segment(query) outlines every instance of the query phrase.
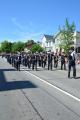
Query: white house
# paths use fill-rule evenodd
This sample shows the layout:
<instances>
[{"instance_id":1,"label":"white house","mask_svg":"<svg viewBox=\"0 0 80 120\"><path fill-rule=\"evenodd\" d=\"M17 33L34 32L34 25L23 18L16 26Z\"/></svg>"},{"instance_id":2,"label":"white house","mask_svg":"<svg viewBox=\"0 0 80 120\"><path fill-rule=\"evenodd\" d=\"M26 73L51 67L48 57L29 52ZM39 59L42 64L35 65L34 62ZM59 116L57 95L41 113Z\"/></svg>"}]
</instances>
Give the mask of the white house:
<instances>
[{"instance_id":1,"label":"white house","mask_svg":"<svg viewBox=\"0 0 80 120\"><path fill-rule=\"evenodd\" d=\"M80 53L80 32L76 31L74 33L74 48L75 48L77 53Z\"/></svg>"},{"instance_id":2,"label":"white house","mask_svg":"<svg viewBox=\"0 0 80 120\"><path fill-rule=\"evenodd\" d=\"M73 44L74 45L72 45L75 49L77 53L80 53L80 32L76 31L75 30L73 37L74 35ZM60 47L59 47L61 35L60 32L59 33L55 35L54 40L55 38L55 49L57 49L57 51L60 51Z\"/></svg>"},{"instance_id":3,"label":"white house","mask_svg":"<svg viewBox=\"0 0 80 120\"><path fill-rule=\"evenodd\" d=\"M42 39L42 47L45 48L46 52L47 51L51 50L49 51L59 52L60 51L60 47L59 47L61 36L60 32L58 33L54 36L48 35L44 35ZM76 31L74 33L73 45L77 53L80 53L80 32Z\"/></svg>"},{"instance_id":4,"label":"white house","mask_svg":"<svg viewBox=\"0 0 80 120\"><path fill-rule=\"evenodd\" d=\"M54 52L59 52L60 51L60 47L59 47L61 35L60 32L58 33L54 36L55 42L55 48Z\"/></svg>"},{"instance_id":5,"label":"white house","mask_svg":"<svg viewBox=\"0 0 80 120\"><path fill-rule=\"evenodd\" d=\"M45 35L44 33L44 37L43 35L41 42L42 40L42 47L47 51L54 51L55 47L55 40L53 36L51 35Z\"/></svg>"}]
</instances>

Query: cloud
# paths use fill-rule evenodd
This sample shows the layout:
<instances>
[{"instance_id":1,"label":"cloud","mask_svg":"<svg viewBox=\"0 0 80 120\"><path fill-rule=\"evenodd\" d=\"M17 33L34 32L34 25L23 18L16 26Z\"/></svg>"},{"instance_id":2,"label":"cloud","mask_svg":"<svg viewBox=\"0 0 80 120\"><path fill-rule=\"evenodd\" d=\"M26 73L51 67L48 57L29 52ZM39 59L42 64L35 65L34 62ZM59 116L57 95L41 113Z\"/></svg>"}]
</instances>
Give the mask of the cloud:
<instances>
[{"instance_id":1,"label":"cloud","mask_svg":"<svg viewBox=\"0 0 80 120\"><path fill-rule=\"evenodd\" d=\"M45 33L46 33L46 29L44 30L39 30L39 28L35 28L38 26L36 25L31 21L27 24L27 27L22 25L17 19L16 17L12 17L11 20L12 22L15 26L15 30L13 34L15 35L16 39L25 41L31 39L35 40L39 40L41 36Z\"/></svg>"},{"instance_id":2,"label":"cloud","mask_svg":"<svg viewBox=\"0 0 80 120\"><path fill-rule=\"evenodd\" d=\"M35 26L31 20L26 26L25 26L20 23L17 19L16 17L12 17L11 20L12 22L18 30L23 30L24 32L25 29L31 31L33 31L33 29Z\"/></svg>"},{"instance_id":3,"label":"cloud","mask_svg":"<svg viewBox=\"0 0 80 120\"><path fill-rule=\"evenodd\" d=\"M36 41L39 40L43 33L41 32L37 32L33 33L31 32L28 32L24 33L17 34L20 35L16 38L18 38L18 40L22 41L20 40L25 41L26 41L30 39L32 39Z\"/></svg>"},{"instance_id":4,"label":"cloud","mask_svg":"<svg viewBox=\"0 0 80 120\"><path fill-rule=\"evenodd\" d=\"M12 23L19 29L22 30L24 30L24 26L19 23L15 17L12 17L11 19Z\"/></svg>"},{"instance_id":5,"label":"cloud","mask_svg":"<svg viewBox=\"0 0 80 120\"><path fill-rule=\"evenodd\" d=\"M19 32L14 34L13 33L13 37L10 37L10 36L6 38L8 41L15 42L19 41L26 42L28 40L32 39L36 41L40 41L40 39L43 34L43 32L39 32L31 33L33 32L28 32L22 33L24 32Z\"/></svg>"}]
</instances>

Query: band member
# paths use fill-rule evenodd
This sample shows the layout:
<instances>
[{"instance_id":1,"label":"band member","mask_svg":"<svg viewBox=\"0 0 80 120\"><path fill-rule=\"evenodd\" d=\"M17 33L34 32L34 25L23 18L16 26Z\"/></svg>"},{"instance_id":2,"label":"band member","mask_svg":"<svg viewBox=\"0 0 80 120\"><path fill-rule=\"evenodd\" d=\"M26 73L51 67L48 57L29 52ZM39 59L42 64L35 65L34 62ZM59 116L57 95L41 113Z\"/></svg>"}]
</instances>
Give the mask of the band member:
<instances>
[{"instance_id":1,"label":"band member","mask_svg":"<svg viewBox=\"0 0 80 120\"><path fill-rule=\"evenodd\" d=\"M55 53L54 58L54 68L57 68L58 66L58 57L57 53Z\"/></svg>"},{"instance_id":2,"label":"band member","mask_svg":"<svg viewBox=\"0 0 80 120\"><path fill-rule=\"evenodd\" d=\"M73 67L73 76L75 79L76 75L76 67L75 58L76 60L75 55L75 51L71 50L73 51L69 51L68 60L68 78L70 78L71 67L72 69Z\"/></svg>"},{"instance_id":3,"label":"band member","mask_svg":"<svg viewBox=\"0 0 80 120\"><path fill-rule=\"evenodd\" d=\"M52 71L52 65L53 55L50 53L48 53L48 70L51 69Z\"/></svg>"},{"instance_id":4,"label":"band member","mask_svg":"<svg viewBox=\"0 0 80 120\"><path fill-rule=\"evenodd\" d=\"M61 70L62 70L64 66L64 70L66 70L66 65L65 56L63 52L61 55Z\"/></svg>"}]
</instances>

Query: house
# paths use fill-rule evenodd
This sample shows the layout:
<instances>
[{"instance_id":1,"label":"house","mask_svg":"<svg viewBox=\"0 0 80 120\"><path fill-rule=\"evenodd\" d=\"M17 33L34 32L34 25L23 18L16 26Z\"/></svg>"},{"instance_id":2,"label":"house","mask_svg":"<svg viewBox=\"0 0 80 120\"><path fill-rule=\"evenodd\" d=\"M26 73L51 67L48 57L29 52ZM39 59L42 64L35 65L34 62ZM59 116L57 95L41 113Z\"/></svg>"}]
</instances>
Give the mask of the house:
<instances>
[{"instance_id":1,"label":"house","mask_svg":"<svg viewBox=\"0 0 80 120\"><path fill-rule=\"evenodd\" d=\"M59 44L60 46L61 34L59 31L57 34L53 36L51 35L45 35L45 33L42 39L42 46L45 50L46 51L59 52L61 51ZM77 53L80 53L80 32L79 31L75 31L73 36L74 36L73 42L72 45L75 49ZM62 51L64 51L63 49Z\"/></svg>"},{"instance_id":2,"label":"house","mask_svg":"<svg viewBox=\"0 0 80 120\"><path fill-rule=\"evenodd\" d=\"M80 32L76 31L75 31L73 35L73 41L72 45L75 49L77 53L80 53ZM61 33L59 31L59 33L55 35L54 40L55 38L55 51L59 51L58 52L60 51L60 47L59 46L61 37Z\"/></svg>"},{"instance_id":3,"label":"house","mask_svg":"<svg viewBox=\"0 0 80 120\"><path fill-rule=\"evenodd\" d=\"M25 44L24 52L29 52L32 47L35 43L34 40L28 40Z\"/></svg>"},{"instance_id":4,"label":"house","mask_svg":"<svg viewBox=\"0 0 80 120\"><path fill-rule=\"evenodd\" d=\"M60 41L61 35L59 31L54 37L55 41L55 48L54 52L60 52L60 45L59 47L60 43Z\"/></svg>"},{"instance_id":5,"label":"house","mask_svg":"<svg viewBox=\"0 0 80 120\"><path fill-rule=\"evenodd\" d=\"M42 41L42 45L41 45L45 50L46 51L54 51L55 44L54 46L55 43L55 40L53 36L52 35L48 35L44 34L41 40Z\"/></svg>"},{"instance_id":6,"label":"house","mask_svg":"<svg viewBox=\"0 0 80 120\"><path fill-rule=\"evenodd\" d=\"M80 32L79 31L75 31L74 34L74 47L77 53L80 53Z\"/></svg>"}]
</instances>

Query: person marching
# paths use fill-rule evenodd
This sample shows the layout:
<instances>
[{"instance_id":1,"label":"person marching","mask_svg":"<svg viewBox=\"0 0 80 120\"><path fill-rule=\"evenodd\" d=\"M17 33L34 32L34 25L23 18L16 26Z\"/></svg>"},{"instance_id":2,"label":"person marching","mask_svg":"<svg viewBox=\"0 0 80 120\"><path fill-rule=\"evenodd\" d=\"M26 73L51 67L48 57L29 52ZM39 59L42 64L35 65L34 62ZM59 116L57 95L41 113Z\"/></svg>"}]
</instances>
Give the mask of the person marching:
<instances>
[{"instance_id":1,"label":"person marching","mask_svg":"<svg viewBox=\"0 0 80 120\"><path fill-rule=\"evenodd\" d=\"M53 55L50 53L48 53L48 70L51 69L52 71L52 65Z\"/></svg>"},{"instance_id":2,"label":"person marching","mask_svg":"<svg viewBox=\"0 0 80 120\"><path fill-rule=\"evenodd\" d=\"M43 59L43 68L45 68L47 60L47 56L48 55L44 54Z\"/></svg>"},{"instance_id":3,"label":"person marching","mask_svg":"<svg viewBox=\"0 0 80 120\"><path fill-rule=\"evenodd\" d=\"M38 58L38 62L40 68L41 66L41 54L39 54Z\"/></svg>"},{"instance_id":4,"label":"person marching","mask_svg":"<svg viewBox=\"0 0 80 120\"><path fill-rule=\"evenodd\" d=\"M58 57L57 53L55 53L54 58L54 68L57 68L58 66Z\"/></svg>"},{"instance_id":5,"label":"person marching","mask_svg":"<svg viewBox=\"0 0 80 120\"><path fill-rule=\"evenodd\" d=\"M64 70L66 70L66 64L64 52L61 54L61 70L63 70L63 66L64 66Z\"/></svg>"},{"instance_id":6,"label":"person marching","mask_svg":"<svg viewBox=\"0 0 80 120\"><path fill-rule=\"evenodd\" d=\"M32 70L34 70L35 66L35 60L36 62L35 58L35 54L33 53L31 58L32 64Z\"/></svg>"},{"instance_id":7,"label":"person marching","mask_svg":"<svg viewBox=\"0 0 80 120\"><path fill-rule=\"evenodd\" d=\"M73 50L71 51L69 51L68 60L68 78L70 78L71 67L72 69L73 67L73 76L75 79L76 75L76 67L75 58L76 60L75 55L75 51Z\"/></svg>"}]
</instances>

